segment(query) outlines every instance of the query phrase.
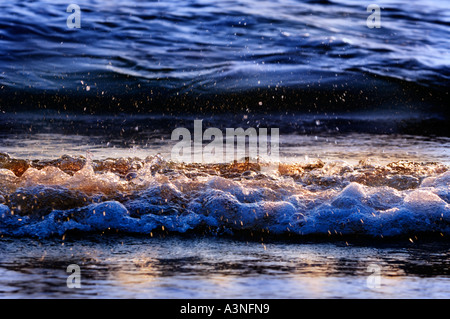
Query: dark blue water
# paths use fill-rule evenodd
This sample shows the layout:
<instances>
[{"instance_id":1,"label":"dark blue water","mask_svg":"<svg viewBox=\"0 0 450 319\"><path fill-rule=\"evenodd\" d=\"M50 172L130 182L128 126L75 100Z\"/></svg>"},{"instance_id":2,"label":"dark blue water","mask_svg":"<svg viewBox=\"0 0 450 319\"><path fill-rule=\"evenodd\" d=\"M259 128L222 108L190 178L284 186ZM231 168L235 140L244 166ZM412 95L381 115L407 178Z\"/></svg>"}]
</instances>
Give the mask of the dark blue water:
<instances>
[{"instance_id":1,"label":"dark blue water","mask_svg":"<svg viewBox=\"0 0 450 319\"><path fill-rule=\"evenodd\" d=\"M366 24L368 3L350 0L302 1L287 0L255 1L232 0L215 2L200 0L176 1L76 1L81 9L81 29L70 29L66 26L68 1L16 1L0 2L0 108L6 110L50 108L83 112L101 111L143 113L162 111L177 113L212 111L253 111L290 109L303 112L344 111L393 108L445 114L450 74L450 4L445 1L377 1L381 8L381 28L369 29Z\"/></svg>"}]
</instances>

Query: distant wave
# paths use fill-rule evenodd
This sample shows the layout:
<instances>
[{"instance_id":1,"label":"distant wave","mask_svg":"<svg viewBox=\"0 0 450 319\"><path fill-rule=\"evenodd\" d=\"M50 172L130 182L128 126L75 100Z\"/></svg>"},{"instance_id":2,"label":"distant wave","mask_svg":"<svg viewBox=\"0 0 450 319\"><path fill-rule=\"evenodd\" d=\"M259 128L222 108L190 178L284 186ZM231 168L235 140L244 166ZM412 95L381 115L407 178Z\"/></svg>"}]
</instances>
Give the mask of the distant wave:
<instances>
[{"instance_id":1,"label":"distant wave","mask_svg":"<svg viewBox=\"0 0 450 319\"><path fill-rule=\"evenodd\" d=\"M300 111L331 110L351 110L363 108L375 108L381 105L419 107L448 113L446 106L450 76L450 62L447 57L450 47L450 10L445 1L429 1L425 4L405 1L384 1L382 9L382 29L369 29L366 25L367 13L364 5L356 1L245 1L207 2L199 0L185 1L137 1L120 0L104 2L82 0L77 2L82 11L81 29L71 30L66 27L67 2L43 0L26 2L16 0L0 4L0 104L2 109L52 109L95 112L101 111L146 113L152 111L181 112L209 110L282 110L289 108Z\"/></svg>"}]
</instances>

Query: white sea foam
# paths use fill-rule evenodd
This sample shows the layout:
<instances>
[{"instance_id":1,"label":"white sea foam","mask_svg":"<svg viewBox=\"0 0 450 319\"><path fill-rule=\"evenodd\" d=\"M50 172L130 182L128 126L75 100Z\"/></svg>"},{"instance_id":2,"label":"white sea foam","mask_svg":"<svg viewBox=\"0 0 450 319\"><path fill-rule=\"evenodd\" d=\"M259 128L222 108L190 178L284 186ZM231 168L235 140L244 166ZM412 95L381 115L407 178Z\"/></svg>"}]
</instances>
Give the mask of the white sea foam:
<instances>
[{"instance_id":1,"label":"white sea foam","mask_svg":"<svg viewBox=\"0 0 450 319\"><path fill-rule=\"evenodd\" d=\"M436 164L394 163L386 166L361 164L354 166L341 162L280 166L278 171L272 175L263 174L259 167L208 166L188 167L150 158L143 163L138 170L125 174L115 173L116 168L104 170L99 169L104 163L88 163L80 170L65 172L56 167L49 166L39 169L31 167L19 178L9 170L1 170L0 194L4 199L4 204L0 204L0 231L2 235L43 237L60 236L69 231L90 232L116 231L122 233L150 234L154 232L227 234L244 233L253 235L262 233L275 235L316 235L384 237L413 235L428 233L443 236L450 235L450 175L445 166Z\"/></svg>"}]
</instances>

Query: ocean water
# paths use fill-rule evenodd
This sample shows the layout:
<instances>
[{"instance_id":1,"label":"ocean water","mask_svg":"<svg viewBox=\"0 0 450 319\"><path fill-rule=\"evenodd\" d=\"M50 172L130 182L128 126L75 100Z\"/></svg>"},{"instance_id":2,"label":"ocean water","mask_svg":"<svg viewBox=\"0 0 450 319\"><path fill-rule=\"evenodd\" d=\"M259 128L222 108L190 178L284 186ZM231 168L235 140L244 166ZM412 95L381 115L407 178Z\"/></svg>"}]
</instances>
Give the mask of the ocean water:
<instances>
[{"instance_id":1,"label":"ocean water","mask_svg":"<svg viewBox=\"0 0 450 319\"><path fill-rule=\"evenodd\" d=\"M81 10L81 29L67 28L67 1L19 1L0 3L0 82L2 110L10 111L51 108L66 111L93 113L126 111L134 113L164 112L174 114L193 112L251 112L291 110L319 114L329 111L402 110L408 114L424 112L431 118L448 114L446 103L450 73L449 4L445 1L413 1L385 0L377 2L381 8L381 29L367 27L367 5L355 0L325 1L306 0L252 1L231 0L214 2L200 0L178 1L141 1L113 0L106 4L102 1L76 1ZM433 131L448 133L448 129L432 126Z\"/></svg>"},{"instance_id":2,"label":"ocean water","mask_svg":"<svg viewBox=\"0 0 450 319\"><path fill-rule=\"evenodd\" d=\"M38 241L24 238L19 241L1 238L0 283L0 298L190 298L243 298L247 299L312 298L447 298L450 285L448 251L448 243L426 243L418 244L397 243L383 244L332 242L305 242L301 244L283 241L268 243L263 247L261 243L240 241L221 238L180 238L176 237L144 238L117 236L87 238L83 237ZM70 264L80 265L81 289L68 289L66 283L69 274L66 270ZM380 269L379 286L373 284L370 278L374 273L374 269Z\"/></svg>"},{"instance_id":3,"label":"ocean water","mask_svg":"<svg viewBox=\"0 0 450 319\"><path fill-rule=\"evenodd\" d=\"M450 5L444 1L381 1L381 29L368 29L366 6L357 1L185 1L77 1L81 9L81 29L67 28L67 2L39 0L0 2L0 297L140 297L327 298L448 297L450 293L448 262L450 227L450 139L448 101L450 70ZM203 120L203 128L280 128L280 158L278 162L182 163L171 157L173 129L184 127L193 130L194 120ZM79 291L65 287L67 265L80 264L85 286ZM367 286L370 265L381 267L381 287L373 290Z\"/></svg>"}]
</instances>

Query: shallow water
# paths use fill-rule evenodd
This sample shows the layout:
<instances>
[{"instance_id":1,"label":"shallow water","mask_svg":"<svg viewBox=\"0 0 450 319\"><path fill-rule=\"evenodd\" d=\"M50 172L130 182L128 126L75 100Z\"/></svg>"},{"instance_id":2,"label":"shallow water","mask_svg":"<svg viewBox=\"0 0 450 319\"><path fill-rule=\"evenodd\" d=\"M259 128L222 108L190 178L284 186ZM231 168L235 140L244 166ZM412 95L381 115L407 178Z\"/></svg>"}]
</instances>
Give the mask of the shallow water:
<instances>
[{"instance_id":1,"label":"shallow water","mask_svg":"<svg viewBox=\"0 0 450 319\"><path fill-rule=\"evenodd\" d=\"M404 298L446 298L450 292L449 243L428 243L414 244L408 243L376 245L339 242L335 243L298 243L268 242L264 247L261 243L212 238L135 238L114 236L107 238L76 239L37 241L25 239L0 239L0 298L189 298ZM81 271L81 289L69 289L66 285L68 274L65 269L71 264L79 264ZM381 278L379 287L372 286L370 265L379 265Z\"/></svg>"},{"instance_id":2,"label":"shallow water","mask_svg":"<svg viewBox=\"0 0 450 319\"><path fill-rule=\"evenodd\" d=\"M433 125L432 121L427 125L427 115L413 114L400 114L393 112L383 112L364 114L311 115L305 114L230 114L189 116L185 115L134 115L130 114L110 115L87 115L46 111L44 112L6 113L0 116L0 152L8 153L14 157L27 160L45 159L50 160L66 155L85 155L89 151L95 159L103 160L108 158L137 157L144 159L148 156L160 154L167 159L171 159L171 149L178 141L171 141L172 130L183 126L193 131L194 119L203 120L203 129L215 127L225 131L226 127L260 128L280 128L280 161L290 163L317 160L328 161L343 160L353 164L368 158L383 164L402 160L418 162L438 162L450 165L450 137L431 135L426 131L417 131L414 126L423 127ZM442 119L434 125L445 125Z\"/></svg>"}]
</instances>

